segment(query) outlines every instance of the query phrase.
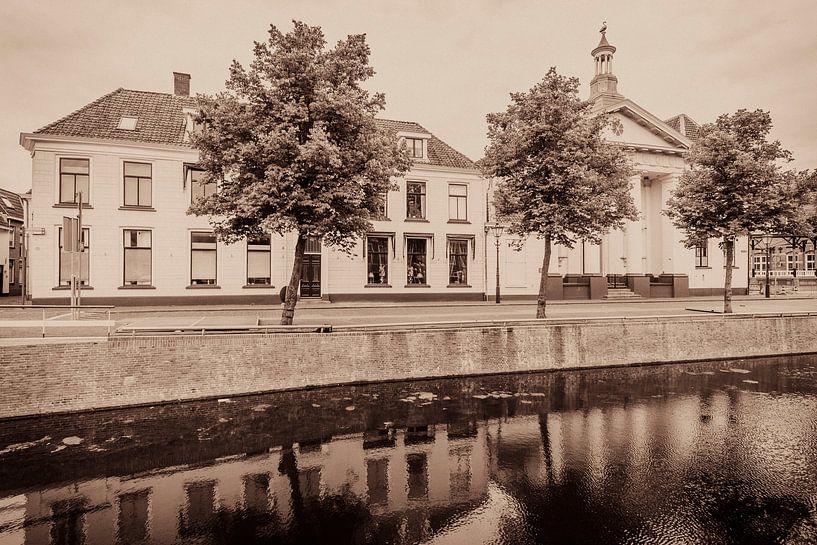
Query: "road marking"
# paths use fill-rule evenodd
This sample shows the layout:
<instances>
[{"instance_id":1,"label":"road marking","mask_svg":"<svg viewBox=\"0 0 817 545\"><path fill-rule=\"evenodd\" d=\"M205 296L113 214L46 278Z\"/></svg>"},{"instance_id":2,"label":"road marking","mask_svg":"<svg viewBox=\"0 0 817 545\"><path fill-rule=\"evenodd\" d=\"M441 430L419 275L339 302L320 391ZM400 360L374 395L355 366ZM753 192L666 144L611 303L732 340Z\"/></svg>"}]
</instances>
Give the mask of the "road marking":
<instances>
[{"instance_id":1,"label":"road marking","mask_svg":"<svg viewBox=\"0 0 817 545\"><path fill-rule=\"evenodd\" d=\"M202 317L190 324L188 327L190 327L194 326L198 324L205 319L205 316L202 316Z\"/></svg>"}]
</instances>

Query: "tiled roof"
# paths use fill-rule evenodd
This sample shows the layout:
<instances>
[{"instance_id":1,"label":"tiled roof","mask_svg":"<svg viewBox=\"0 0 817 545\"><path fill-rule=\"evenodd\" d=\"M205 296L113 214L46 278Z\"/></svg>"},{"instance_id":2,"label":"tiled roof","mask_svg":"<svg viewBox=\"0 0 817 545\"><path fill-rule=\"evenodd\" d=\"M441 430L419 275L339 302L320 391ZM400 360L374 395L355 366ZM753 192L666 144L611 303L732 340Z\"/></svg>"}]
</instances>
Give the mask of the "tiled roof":
<instances>
[{"instance_id":1,"label":"tiled roof","mask_svg":"<svg viewBox=\"0 0 817 545\"><path fill-rule=\"evenodd\" d=\"M681 113L665 121L665 123L691 140L695 141L697 139L699 131L699 124L686 114Z\"/></svg>"},{"instance_id":2,"label":"tiled roof","mask_svg":"<svg viewBox=\"0 0 817 545\"><path fill-rule=\"evenodd\" d=\"M120 88L104 96L66 116L36 131L37 134L46 134L166 144L187 145L184 141L185 118L183 108L196 108L196 100L191 97L162 93L128 90ZM118 128L122 116L137 118L136 130L124 130Z\"/></svg>"},{"instance_id":3,"label":"tiled roof","mask_svg":"<svg viewBox=\"0 0 817 545\"><path fill-rule=\"evenodd\" d=\"M427 164L466 169L477 169L476 164L463 154L457 151L447 144L432 134L427 145L428 159ZM430 132L417 123L413 122L401 121L382 119L377 119L379 126L386 131L396 134L399 132L407 132L431 134Z\"/></svg>"},{"instance_id":4,"label":"tiled roof","mask_svg":"<svg viewBox=\"0 0 817 545\"><path fill-rule=\"evenodd\" d=\"M4 215L22 222L24 219L24 212L22 200L19 194L0 188L0 214Z\"/></svg>"},{"instance_id":5,"label":"tiled roof","mask_svg":"<svg viewBox=\"0 0 817 545\"><path fill-rule=\"evenodd\" d=\"M43 134L129 141L147 143L155 143L187 146L184 136L185 120L183 109L197 107L195 98L171 94L130 90L120 88L104 96L66 116L36 131L36 134ZM476 169L475 164L467 157L432 135L428 143L428 160L425 164L466 169ZM378 119L379 126L396 134L398 131L429 133L418 123ZM136 130L118 129L121 117L137 117Z\"/></svg>"}]
</instances>

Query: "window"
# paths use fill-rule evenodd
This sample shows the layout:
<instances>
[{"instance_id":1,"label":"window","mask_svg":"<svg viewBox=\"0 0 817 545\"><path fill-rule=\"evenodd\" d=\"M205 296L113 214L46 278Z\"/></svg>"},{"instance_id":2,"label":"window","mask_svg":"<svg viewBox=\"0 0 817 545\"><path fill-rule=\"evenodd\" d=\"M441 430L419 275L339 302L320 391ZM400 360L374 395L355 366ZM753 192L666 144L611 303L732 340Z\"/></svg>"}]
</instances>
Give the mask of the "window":
<instances>
[{"instance_id":1,"label":"window","mask_svg":"<svg viewBox=\"0 0 817 545\"><path fill-rule=\"evenodd\" d=\"M186 512L181 512L179 528L181 536L198 535L204 535L211 529L215 515L215 482L208 481L185 484L186 506Z\"/></svg>"},{"instance_id":2,"label":"window","mask_svg":"<svg viewBox=\"0 0 817 545\"><path fill-rule=\"evenodd\" d=\"M449 285L467 284L468 239L451 239L449 242Z\"/></svg>"},{"instance_id":3,"label":"window","mask_svg":"<svg viewBox=\"0 0 817 545\"><path fill-rule=\"evenodd\" d=\"M367 283L371 285L379 284L388 285L388 255L389 237L367 237Z\"/></svg>"},{"instance_id":4,"label":"window","mask_svg":"<svg viewBox=\"0 0 817 545\"><path fill-rule=\"evenodd\" d=\"M200 198L207 197L215 193L216 193L217 187L216 183L212 181L206 182L204 180L204 171L199 169L191 169L188 170L190 179L191 195L191 202L193 202Z\"/></svg>"},{"instance_id":5,"label":"window","mask_svg":"<svg viewBox=\"0 0 817 545\"><path fill-rule=\"evenodd\" d=\"M407 467L407 477L408 475L407 490L409 499L426 499L428 494L428 467L426 453L423 452L419 453L411 453L406 455Z\"/></svg>"},{"instance_id":6,"label":"window","mask_svg":"<svg viewBox=\"0 0 817 545\"><path fill-rule=\"evenodd\" d=\"M423 285L427 284L426 255L427 239L421 238L407 238L407 284L418 284Z\"/></svg>"},{"instance_id":7,"label":"window","mask_svg":"<svg viewBox=\"0 0 817 545\"><path fill-rule=\"evenodd\" d=\"M81 195L82 203L88 204L89 200L89 186L90 174L89 159L60 158L60 178L59 201L62 204L77 204L78 195Z\"/></svg>"},{"instance_id":8,"label":"window","mask_svg":"<svg viewBox=\"0 0 817 545\"><path fill-rule=\"evenodd\" d=\"M210 232L191 232L191 285L216 285L216 265L217 261L216 238L214 233Z\"/></svg>"},{"instance_id":9,"label":"window","mask_svg":"<svg viewBox=\"0 0 817 545\"><path fill-rule=\"evenodd\" d=\"M11 284L15 284L16 282L15 269L15 260L13 259L9 259L9 283Z\"/></svg>"},{"instance_id":10,"label":"window","mask_svg":"<svg viewBox=\"0 0 817 545\"><path fill-rule=\"evenodd\" d=\"M271 237L267 235L248 239L247 244L247 285L271 285Z\"/></svg>"},{"instance_id":11,"label":"window","mask_svg":"<svg viewBox=\"0 0 817 545\"><path fill-rule=\"evenodd\" d=\"M247 475L243 477L244 485L244 493L245 507L248 511L258 513L263 513L268 511L270 507L269 495L270 479L268 474L256 474L252 475Z\"/></svg>"},{"instance_id":12,"label":"window","mask_svg":"<svg viewBox=\"0 0 817 545\"><path fill-rule=\"evenodd\" d=\"M88 228L82 228L82 241L83 252L80 253L79 261L74 260L73 265L74 269L73 273L79 277L80 281L80 285L88 285L89 281L89 267L90 237ZM59 247L59 286L70 286L70 281L72 273L72 266L71 257L63 252L64 243L63 236L63 230L60 226L58 229Z\"/></svg>"},{"instance_id":13,"label":"window","mask_svg":"<svg viewBox=\"0 0 817 545\"><path fill-rule=\"evenodd\" d=\"M410 157L415 158L423 158L423 140L419 138L412 138L406 137L405 140L406 147L408 151Z\"/></svg>"},{"instance_id":14,"label":"window","mask_svg":"<svg viewBox=\"0 0 817 545\"><path fill-rule=\"evenodd\" d=\"M10 233L9 244L9 248L13 248L15 247L15 243L17 236L17 227L12 227L12 232Z\"/></svg>"},{"instance_id":15,"label":"window","mask_svg":"<svg viewBox=\"0 0 817 545\"><path fill-rule=\"evenodd\" d=\"M123 229L124 245L124 264L123 285L128 286L150 286L152 281L151 276L152 250L152 232L149 230Z\"/></svg>"},{"instance_id":16,"label":"window","mask_svg":"<svg viewBox=\"0 0 817 545\"><path fill-rule=\"evenodd\" d=\"M137 123L138 118L134 117L124 116L121 117L117 128L121 130L127 130L132 131L136 129Z\"/></svg>"},{"instance_id":17,"label":"window","mask_svg":"<svg viewBox=\"0 0 817 545\"><path fill-rule=\"evenodd\" d=\"M382 458L378 459L371 459L367 460L367 486L369 503L376 505L384 505L388 503L389 484L388 477L389 462L388 458Z\"/></svg>"},{"instance_id":18,"label":"window","mask_svg":"<svg viewBox=\"0 0 817 545\"><path fill-rule=\"evenodd\" d=\"M467 221L467 185L457 184L449 184L449 219L454 220Z\"/></svg>"},{"instance_id":19,"label":"window","mask_svg":"<svg viewBox=\"0 0 817 545\"><path fill-rule=\"evenodd\" d=\"M696 268L703 268L708 267L708 240L704 242L695 246L695 264Z\"/></svg>"},{"instance_id":20,"label":"window","mask_svg":"<svg viewBox=\"0 0 817 545\"><path fill-rule=\"evenodd\" d=\"M152 202L152 165L147 163L124 162L124 206L133 206L150 207Z\"/></svg>"},{"instance_id":21,"label":"window","mask_svg":"<svg viewBox=\"0 0 817 545\"><path fill-rule=\"evenodd\" d=\"M407 182L407 218L416 219L425 219L426 191L426 186L424 182Z\"/></svg>"},{"instance_id":22,"label":"window","mask_svg":"<svg viewBox=\"0 0 817 545\"><path fill-rule=\"evenodd\" d=\"M815 269L815 254L813 253L809 253L805 255L805 260L806 270L810 271L814 271Z\"/></svg>"},{"instance_id":23,"label":"window","mask_svg":"<svg viewBox=\"0 0 817 545\"><path fill-rule=\"evenodd\" d=\"M800 269L800 258L799 254L787 254L787 270L791 271L795 270Z\"/></svg>"},{"instance_id":24,"label":"window","mask_svg":"<svg viewBox=\"0 0 817 545\"><path fill-rule=\"evenodd\" d=\"M765 273L766 269L767 261L767 255L754 255L753 258L753 268L755 272Z\"/></svg>"},{"instance_id":25,"label":"window","mask_svg":"<svg viewBox=\"0 0 817 545\"><path fill-rule=\"evenodd\" d=\"M123 494L119 496L118 531L118 536L121 543L142 543L148 538L149 516L149 507L150 489Z\"/></svg>"},{"instance_id":26,"label":"window","mask_svg":"<svg viewBox=\"0 0 817 545\"><path fill-rule=\"evenodd\" d=\"M377 207L375 213L374 218L383 220L388 219L388 192L383 193L379 194L379 199L377 203Z\"/></svg>"}]
</instances>

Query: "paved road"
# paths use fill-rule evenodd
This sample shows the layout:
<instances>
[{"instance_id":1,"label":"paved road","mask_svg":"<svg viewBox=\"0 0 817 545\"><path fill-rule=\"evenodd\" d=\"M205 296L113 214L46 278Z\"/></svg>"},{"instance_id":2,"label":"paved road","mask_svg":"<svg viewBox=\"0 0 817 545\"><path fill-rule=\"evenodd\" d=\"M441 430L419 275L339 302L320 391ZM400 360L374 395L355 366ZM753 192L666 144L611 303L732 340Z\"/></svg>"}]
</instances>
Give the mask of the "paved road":
<instances>
[{"instance_id":1,"label":"paved road","mask_svg":"<svg viewBox=\"0 0 817 545\"><path fill-rule=\"evenodd\" d=\"M296 309L295 325L330 324L335 326L352 325L459 321L534 319L535 315L535 304L531 302L494 304L488 303L461 304L334 304L315 302L305 302ZM116 308L111 317L118 326L158 326L169 327L196 326L255 325L260 319L277 325L281 312L279 307L248 306L194 306L182 308ZM699 315L703 312L719 312L722 308L722 301L714 298L691 298L693 299L629 302L559 302L548 305L548 318L575 318L636 316ZM756 297L737 297L733 303L734 311L738 313L791 312L817 312L817 298L797 298L790 295L768 299L760 299ZM47 337L104 336L107 328L93 327L48 327ZM40 328L23 329L1 328L0 335L10 342L15 338L41 336ZM1 308L0 321L14 319L41 319L41 310L24 317L18 311L8 312Z\"/></svg>"}]
</instances>

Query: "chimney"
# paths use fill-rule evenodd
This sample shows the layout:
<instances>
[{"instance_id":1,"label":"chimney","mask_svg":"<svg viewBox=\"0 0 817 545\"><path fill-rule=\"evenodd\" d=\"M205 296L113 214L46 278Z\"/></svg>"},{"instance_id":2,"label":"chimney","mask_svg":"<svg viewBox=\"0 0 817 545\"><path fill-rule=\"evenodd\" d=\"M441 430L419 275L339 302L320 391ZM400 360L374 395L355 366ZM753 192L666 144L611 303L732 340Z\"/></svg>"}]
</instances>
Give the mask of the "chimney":
<instances>
[{"instance_id":1,"label":"chimney","mask_svg":"<svg viewBox=\"0 0 817 545\"><path fill-rule=\"evenodd\" d=\"M191 78L190 74L175 72L173 72L174 80L174 95L181 96L190 96L190 80Z\"/></svg>"}]
</instances>

